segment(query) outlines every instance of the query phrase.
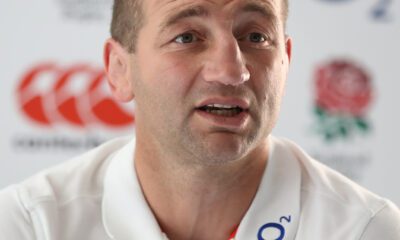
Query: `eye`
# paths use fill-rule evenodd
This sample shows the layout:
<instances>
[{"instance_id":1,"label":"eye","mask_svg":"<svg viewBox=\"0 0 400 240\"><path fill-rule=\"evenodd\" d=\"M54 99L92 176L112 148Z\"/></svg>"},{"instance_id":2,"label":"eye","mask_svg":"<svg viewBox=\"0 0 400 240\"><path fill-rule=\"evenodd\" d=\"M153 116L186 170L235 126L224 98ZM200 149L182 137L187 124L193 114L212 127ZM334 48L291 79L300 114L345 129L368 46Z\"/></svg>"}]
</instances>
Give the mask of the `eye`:
<instances>
[{"instance_id":1,"label":"eye","mask_svg":"<svg viewBox=\"0 0 400 240\"><path fill-rule=\"evenodd\" d=\"M265 35L257 32L253 32L247 35L249 36L245 37L248 38L245 40L249 40L251 42L257 43L261 43L267 41L268 39Z\"/></svg>"},{"instance_id":2,"label":"eye","mask_svg":"<svg viewBox=\"0 0 400 240\"><path fill-rule=\"evenodd\" d=\"M185 33L181 34L177 36L174 40L174 42L182 44L186 44L194 42L199 40L198 39L193 33L187 32Z\"/></svg>"}]
</instances>

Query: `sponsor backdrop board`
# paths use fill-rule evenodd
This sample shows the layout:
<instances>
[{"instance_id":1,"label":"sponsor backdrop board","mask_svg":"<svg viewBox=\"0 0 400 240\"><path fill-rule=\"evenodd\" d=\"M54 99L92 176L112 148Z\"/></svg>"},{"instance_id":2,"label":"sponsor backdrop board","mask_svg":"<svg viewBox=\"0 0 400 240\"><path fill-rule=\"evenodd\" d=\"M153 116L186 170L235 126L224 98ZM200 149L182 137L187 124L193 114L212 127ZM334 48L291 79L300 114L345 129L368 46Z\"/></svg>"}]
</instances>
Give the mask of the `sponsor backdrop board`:
<instances>
[{"instance_id":1,"label":"sponsor backdrop board","mask_svg":"<svg viewBox=\"0 0 400 240\"><path fill-rule=\"evenodd\" d=\"M291 12L288 24L288 33L294 38L293 57L280 119L273 134L294 140L313 156L370 189L400 204L400 161L397 151L400 128L400 113L396 105L400 100L400 82L396 81L400 38L400 0L303 0L291 2ZM1 93L0 188L21 180L46 167L58 164L111 138L134 133L134 103L122 105L112 99L106 84L102 67L102 49L104 41L108 36L112 0L53 0L29 1L15 0L0 2L0 77L2 84Z\"/></svg>"}]
</instances>

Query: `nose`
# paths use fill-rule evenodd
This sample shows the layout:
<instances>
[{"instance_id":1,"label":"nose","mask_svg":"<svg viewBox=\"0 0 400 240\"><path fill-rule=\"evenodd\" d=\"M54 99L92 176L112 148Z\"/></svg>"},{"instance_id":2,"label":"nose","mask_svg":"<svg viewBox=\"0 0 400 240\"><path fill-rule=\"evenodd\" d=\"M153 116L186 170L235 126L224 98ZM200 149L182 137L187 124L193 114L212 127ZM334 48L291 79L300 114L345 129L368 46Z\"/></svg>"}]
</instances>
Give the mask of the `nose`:
<instances>
[{"instance_id":1,"label":"nose","mask_svg":"<svg viewBox=\"0 0 400 240\"><path fill-rule=\"evenodd\" d=\"M248 69L243 55L236 39L232 36L231 38L223 38L215 40L214 44L210 48L208 52L203 70L203 77L206 82L217 82L225 85L229 85L236 86L248 81L250 77L250 73Z\"/></svg>"}]
</instances>

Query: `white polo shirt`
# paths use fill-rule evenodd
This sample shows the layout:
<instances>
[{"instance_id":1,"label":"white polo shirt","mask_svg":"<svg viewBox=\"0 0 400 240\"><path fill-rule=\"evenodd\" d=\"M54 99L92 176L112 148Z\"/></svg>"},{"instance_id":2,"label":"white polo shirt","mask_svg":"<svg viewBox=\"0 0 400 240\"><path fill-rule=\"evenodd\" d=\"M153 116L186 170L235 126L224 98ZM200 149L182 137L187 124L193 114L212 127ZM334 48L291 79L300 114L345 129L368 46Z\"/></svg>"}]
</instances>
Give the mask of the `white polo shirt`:
<instances>
[{"instance_id":1,"label":"white polo shirt","mask_svg":"<svg viewBox=\"0 0 400 240\"><path fill-rule=\"evenodd\" d=\"M0 240L101 240L105 239L128 240L160 240L167 239L160 229L155 218L146 202L135 173L133 164L134 140L118 139L106 143L95 149L66 163L42 172L20 184L11 186L0 192ZM313 160L292 142L271 137L269 161L256 196L237 229L236 240L358 240L400 240L400 211L394 204L369 192L338 173Z\"/></svg>"}]
</instances>

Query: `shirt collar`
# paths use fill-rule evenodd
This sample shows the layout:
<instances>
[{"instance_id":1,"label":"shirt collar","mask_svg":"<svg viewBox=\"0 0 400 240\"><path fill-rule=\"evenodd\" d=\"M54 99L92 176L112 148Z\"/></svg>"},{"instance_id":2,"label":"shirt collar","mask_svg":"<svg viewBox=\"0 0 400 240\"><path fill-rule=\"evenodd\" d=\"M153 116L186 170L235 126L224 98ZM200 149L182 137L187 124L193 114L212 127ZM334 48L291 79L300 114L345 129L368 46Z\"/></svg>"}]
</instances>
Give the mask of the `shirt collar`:
<instances>
[{"instance_id":1,"label":"shirt collar","mask_svg":"<svg viewBox=\"0 0 400 240\"><path fill-rule=\"evenodd\" d=\"M106 173L104 181L104 193L102 205L103 223L106 231L110 238L118 240L145 239L160 240L165 239L163 234L143 195L141 188L134 169L133 161L135 141L133 139L119 151L116 154L111 161Z\"/></svg>"},{"instance_id":2,"label":"shirt collar","mask_svg":"<svg viewBox=\"0 0 400 240\"><path fill-rule=\"evenodd\" d=\"M263 176L257 193L249 209L242 220L235 236L235 240L257 239L295 239L300 211L301 170L299 164L291 151L287 149L282 142L270 136L269 146L270 153L266 171ZM110 238L118 240L143 239L161 240L166 239L145 199L134 169L133 161L135 141L132 140L119 151L115 155L111 161L106 173L104 183L104 193L102 205L103 223L106 231ZM267 237L273 233L275 238ZM275 234L281 235L281 238L277 238Z\"/></svg>"}]
</instances>

